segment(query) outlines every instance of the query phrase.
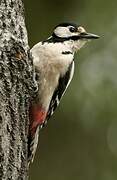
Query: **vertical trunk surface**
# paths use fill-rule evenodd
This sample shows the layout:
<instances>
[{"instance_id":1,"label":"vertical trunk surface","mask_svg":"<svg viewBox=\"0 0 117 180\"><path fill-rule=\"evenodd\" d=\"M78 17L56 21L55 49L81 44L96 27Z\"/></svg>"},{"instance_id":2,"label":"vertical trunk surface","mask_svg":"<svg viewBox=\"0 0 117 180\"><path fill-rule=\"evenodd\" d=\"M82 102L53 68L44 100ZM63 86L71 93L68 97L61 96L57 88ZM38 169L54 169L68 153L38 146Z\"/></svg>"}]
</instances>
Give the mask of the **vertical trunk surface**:
<instances>
[{"instance_id":1,"label":"vertical trunk surface","mask_svg":"<svg viewBox=\"0 0 117 180\"><path fill-rule=\"evenodd\" d=\"M27 146L27 141L29 120L28 115L29 100L32 94L33 94L33 90L35 85L33 78L32 61L29 55L28 50L29 49L28 44L27 34L25 26L23 5L21 0L0 0L0 11L0 180L23 180L28 178L28 166L27 153L28 155Z\"/></svg>"}]
</instances>

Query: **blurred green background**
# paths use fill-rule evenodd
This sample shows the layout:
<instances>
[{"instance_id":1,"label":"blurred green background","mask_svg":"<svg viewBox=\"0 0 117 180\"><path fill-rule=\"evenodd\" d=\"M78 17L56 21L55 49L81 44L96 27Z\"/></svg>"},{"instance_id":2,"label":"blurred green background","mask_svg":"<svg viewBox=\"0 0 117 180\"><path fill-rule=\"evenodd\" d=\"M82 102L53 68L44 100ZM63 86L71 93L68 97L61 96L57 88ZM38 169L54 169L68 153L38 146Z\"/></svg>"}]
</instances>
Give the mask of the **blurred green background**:
<instances>
[{"instance_id":1,"label":"blurred green background","mask_svg":"<svg viewBox=\"0 0 117 180\"><path fill-rule=\"evenodd\" d=\"M117 9L117 1L91 0L56 0L52 1L46 0L40 0L36 1L32 0L25 0L26 22L28 31L30 47L39 41L46 39L51 33L54 26L61 22L76 22L76 23L84 26L88 32L96 33L102 37L98 40L89 43L83 48L78 53L75 58L76 68L74 78L67 92L55 114L53 116L46 127L41 131L38 148L34 162L31 166L30 171L30 180L78 180L117 180L117 97L117 22L116 17Z\"/></svg>"}]
</instances>

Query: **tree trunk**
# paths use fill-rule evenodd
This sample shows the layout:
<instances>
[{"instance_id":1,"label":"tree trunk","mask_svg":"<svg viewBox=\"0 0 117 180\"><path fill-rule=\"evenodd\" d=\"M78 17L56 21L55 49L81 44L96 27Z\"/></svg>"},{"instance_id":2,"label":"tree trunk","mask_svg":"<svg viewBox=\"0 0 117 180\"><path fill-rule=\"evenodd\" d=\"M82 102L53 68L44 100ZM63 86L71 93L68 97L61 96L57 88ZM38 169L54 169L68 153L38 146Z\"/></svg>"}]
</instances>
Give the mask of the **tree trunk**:
<instances>
[{"instance_id":1,"label":"tree trunk","mask_svg":"<svg viewBox=\"0 0 117 180\"><path fill-rule=\"evenodd\" d=\"M33 75L32 60L29 53L29 49L27 36L27 32L25 26L24 14L24 10L23 5L21 0L1 0L0 11L0 180L23 180L28 178L28 157L27 159L28 151L28 142L27 142L29 122L29 113L28 111L30 99L34 93L34 88L35 90L36 84L33 79Z\"/></svg>"}]
</instances>

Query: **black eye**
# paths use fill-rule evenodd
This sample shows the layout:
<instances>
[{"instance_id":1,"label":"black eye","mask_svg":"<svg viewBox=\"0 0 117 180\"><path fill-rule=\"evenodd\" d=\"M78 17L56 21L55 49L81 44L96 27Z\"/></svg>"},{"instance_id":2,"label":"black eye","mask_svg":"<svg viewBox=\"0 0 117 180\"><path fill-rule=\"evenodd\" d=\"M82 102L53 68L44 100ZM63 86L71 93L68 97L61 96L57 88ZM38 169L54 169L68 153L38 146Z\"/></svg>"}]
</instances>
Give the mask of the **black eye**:
<instances>
[{"instance_id":1,"label":"black eye","mask_svg":"<svg viewBox=\"0 0 117 180\"><path fill-rule=\"evenodd\" d=\"M69 28L70 32L77 32L77 28L72 26L70 27Z\"/></svg>"}]
</instances>

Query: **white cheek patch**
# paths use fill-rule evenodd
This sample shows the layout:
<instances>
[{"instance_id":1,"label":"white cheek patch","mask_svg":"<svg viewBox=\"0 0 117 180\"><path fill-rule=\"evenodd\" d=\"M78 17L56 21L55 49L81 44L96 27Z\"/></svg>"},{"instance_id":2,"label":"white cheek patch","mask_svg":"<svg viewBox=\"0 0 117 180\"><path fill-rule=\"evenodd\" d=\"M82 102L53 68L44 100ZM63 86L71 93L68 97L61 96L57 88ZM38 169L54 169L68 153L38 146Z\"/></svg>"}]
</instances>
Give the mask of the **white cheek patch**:
<instances>
[{"instance_id":1,"label":"white cheek patch","mask_svg":"<svg viewBox=\"0 0 117 180\"><path fill-rule=\"evenodd\" d=\"M55 34L60 37L68 37L74 35L69 31L68 27L57 27L54 31Z\"/></svg>"}]
</instances>

